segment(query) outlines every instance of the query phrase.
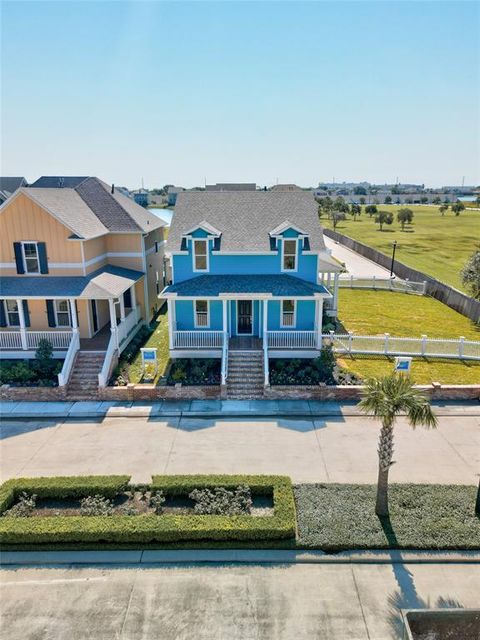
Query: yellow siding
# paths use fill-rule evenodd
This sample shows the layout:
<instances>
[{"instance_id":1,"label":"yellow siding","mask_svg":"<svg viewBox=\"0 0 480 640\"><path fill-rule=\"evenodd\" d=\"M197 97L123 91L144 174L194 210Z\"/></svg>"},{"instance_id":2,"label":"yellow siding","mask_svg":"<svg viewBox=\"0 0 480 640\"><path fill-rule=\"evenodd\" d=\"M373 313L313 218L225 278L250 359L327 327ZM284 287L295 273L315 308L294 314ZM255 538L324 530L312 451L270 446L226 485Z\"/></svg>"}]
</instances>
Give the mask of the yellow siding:
<instances>
[{"instance_id":1,"label":"yellow siding","mask_svg":"<svg viewBox=\"0 0 480 640\"><path fill-rule=\"evenodd\" d=\"M149 303L149 315L148 319L149 321L158 309L160 305L156 289L156 276L158 271L159 283L159 291L163 290L163 269L164 245L160 243L157 254L154 250L146 256L147 268L147 280ZM156 242L162 243L164 236L164 229L158 229L148 234L145 238L145 242L146 250L153 248Z\"/></svg>"},{"instance_id":2,"label":"yellow siding","mask_svg":"<svg viewBox=\"0 0 480 640\"><path fill-rule=\"evenodd\" d=\"M13 243L23 241L37 241L46 243L47 255L49 263L82 263L80 242L67 240L72 232L24 194L20 194L0 212L0 263L15 263ZM49 275L82 275L82 269L78 268L63 270L49 267ZM0 275L16 275L16 268L0 269Z\"/></svg>"}]
</instances>

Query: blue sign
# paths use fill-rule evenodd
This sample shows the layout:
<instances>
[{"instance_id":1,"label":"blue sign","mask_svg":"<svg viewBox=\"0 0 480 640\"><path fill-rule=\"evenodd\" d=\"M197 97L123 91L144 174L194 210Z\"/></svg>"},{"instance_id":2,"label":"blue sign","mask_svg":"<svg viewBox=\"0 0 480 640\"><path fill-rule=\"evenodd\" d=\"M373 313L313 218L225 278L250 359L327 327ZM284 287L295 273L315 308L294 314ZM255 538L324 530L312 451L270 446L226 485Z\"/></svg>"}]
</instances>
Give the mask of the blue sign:
<instances>
[{"instance_id":1,"label":"blue sign","mask_svg":"<svg viewBox=\"0 0 480 640\"><path fill-rule=\"evenodd\" d=\"M397 372L402 373L410 373L412 358L410 357L396 357L395 360L394 370Z\"/></svg>"},{"instance_id":2,"label":"blue sign","mask_svg":"<svg viewBox=\"0 0 480 640\"><path fill-rule=\"evenodd\" d=\"M409 362L407 361L401 361L397 363L397 367L396 367L398 371L407 370L409 369Z\"/></svg>"},{"instance_id":3,"label":"blue sign","mask_svg":"<svg viewBox=\"0 0 480 640\"><path fill-rule=\"evenodd\" d=\"M156 360L156 351L144 351L144 360Z\"/></svg>"}]
</instances>

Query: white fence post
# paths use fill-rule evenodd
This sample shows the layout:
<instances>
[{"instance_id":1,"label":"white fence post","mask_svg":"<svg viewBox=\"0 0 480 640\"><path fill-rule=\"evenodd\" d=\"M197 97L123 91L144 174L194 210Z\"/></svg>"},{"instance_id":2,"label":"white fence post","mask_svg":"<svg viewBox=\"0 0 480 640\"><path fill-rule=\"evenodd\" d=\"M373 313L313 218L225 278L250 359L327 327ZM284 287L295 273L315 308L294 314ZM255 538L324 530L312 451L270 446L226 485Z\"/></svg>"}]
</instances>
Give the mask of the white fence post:
<instances>
[{"instance_id":1,"label":"white fence post","mask_svg":"<svg viewBox=\"0 0 480 640\"><path fill-rule=\"evenodd\" d=\"M421 355L424 356L426 351L426 349L427 335L423 335L422 333L421 340Z\"/></svg>"},{"instance_id":2,"label":"white fence post","mask_svg":"<svg viewBox=\"0 0 480 640\"><path fill-rule=\"evenodd\" d=\"M352 349L352 339L353 337L352 332L349 332L348 350L351 355Z\"/></svg>"},{"instance_id":3,"label":"white fence post","mask_svg":"<svg viewBox=\"0 0 480 640\"><path fill-rule=\"evenodd\" d=\"M375 291L376 287L376 277L374 274L373 279L373 288Z\"/></svg>"},{"instance_id":4,"label":"white fence post","mask_svg":"<svg viewBox=\"0 0 480 640\"><path fill-rule=\"evenodd\" d=\"M350 288L353 288L353 278L354 278L352 274L350 277Z\"/></svg>"},{"instance_id":5,"label":"white fence post","mask_svg":"<svg viewBox=\"0 0 480 640\"><path fill-rule=\"evenodd\" d=\"M423 295L427 294L426 293L427 287L427 281L423 281Z\"/></svg>"},{"instance_id":6,"label":"white fence post","mask_svg":"<svg viewBox=\"0 0 480 640\"><path fill-rule=\"evenodd\" d=\"M389 341L390 334L389 333L385 333L384 350L385 355L389 354L388 353Z\"/></svg>"},{"instance_id":7,"label":"white fence post","mask_svg":"<svg viewBox=\"0 0 480 640\"><path fill-rule=\"evenodd\" d=\"M463 336L461 336L459 341L459 345L458 354L461 359L463 356L464 349L464 345L465 337Z\"/></svg>"}]
</instances>

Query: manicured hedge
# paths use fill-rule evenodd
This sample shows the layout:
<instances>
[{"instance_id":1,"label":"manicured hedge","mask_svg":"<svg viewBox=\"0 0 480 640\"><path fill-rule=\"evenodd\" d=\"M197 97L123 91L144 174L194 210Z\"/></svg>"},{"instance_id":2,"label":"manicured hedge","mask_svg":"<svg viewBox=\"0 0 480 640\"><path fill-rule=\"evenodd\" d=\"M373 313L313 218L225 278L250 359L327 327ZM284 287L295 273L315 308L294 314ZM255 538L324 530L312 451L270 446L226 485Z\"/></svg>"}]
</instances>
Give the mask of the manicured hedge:
<instances>
[{"instance_id":1,"label":"manicured hedge","mask_svg":"<svg viewBox=\"0 0 480 640\"><path fill-rule=\"evenodd\" d=\"M0 518L0 543L5 546L12 545L33 545L74 543L105 544L146 544L185 541L251 541L289 539L295 536L296 520L292 485L289 477L279 476L155 476L151 485L153 490L162 490L169 496L187 495L194 488L221 486L230 487L246 484L250 486L254 495L267 495L273 493L274 515L268 516L154 515L124 516L65 516L14 518ZM111 497L124 488L128 476L100 478L67 478L51 478L11 480L0 487L0 495L9 496L3 500L3 512L13 501L14 497L22 491L34 493L43 498L71 498L96 493Z\"/></svg>"}]
</instances>

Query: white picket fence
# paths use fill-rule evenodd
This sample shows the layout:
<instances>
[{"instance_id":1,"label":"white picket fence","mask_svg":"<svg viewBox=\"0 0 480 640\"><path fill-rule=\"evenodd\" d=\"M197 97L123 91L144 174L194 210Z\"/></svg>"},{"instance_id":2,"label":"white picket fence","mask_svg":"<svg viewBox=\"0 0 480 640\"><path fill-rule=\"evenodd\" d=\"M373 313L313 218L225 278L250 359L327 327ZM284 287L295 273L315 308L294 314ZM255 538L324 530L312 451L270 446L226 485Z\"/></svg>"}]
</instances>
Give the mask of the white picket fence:
<instances>
[{"instance_id":1,"label":"white picket fence","mask_svg":"<svg viewBox=\"0 0 480 640\"><path fill-rule=\"evenodd\" d=\"M467 340L463 337L456 339L430 338L426 335L416 338L391 336L387 333L382 336L366 336L350 334L337 334L332 332L322 335L323 344L332 344L335 353L411 356L419 356L437 358L450 358L474 360L480 360L480 341Z\"/></svg>"},{"instance_id":2,"label":"white picket fence","mask_svg":"<svg viewBox=\"0 0 480 640\"><path fill-rule=\"evenodd\" d=\"M341 276L339 279L339 288L363 289L384 290L399 292L410 293L420 295L425 295L426 291L426 282L414 282L407 280L402 280L395 278L378 278L374 276L370 278L362 278L351 276Z\"/></svg>"}]
</instances>

